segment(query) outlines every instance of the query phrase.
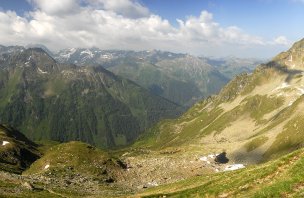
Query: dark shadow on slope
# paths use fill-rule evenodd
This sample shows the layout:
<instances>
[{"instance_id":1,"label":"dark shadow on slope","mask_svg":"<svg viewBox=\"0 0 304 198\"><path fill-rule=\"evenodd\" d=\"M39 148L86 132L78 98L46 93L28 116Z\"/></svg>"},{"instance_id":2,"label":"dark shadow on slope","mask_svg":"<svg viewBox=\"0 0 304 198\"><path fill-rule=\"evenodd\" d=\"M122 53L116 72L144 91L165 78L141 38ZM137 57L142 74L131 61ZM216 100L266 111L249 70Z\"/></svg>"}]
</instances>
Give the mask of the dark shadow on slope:
<instances>
[{"instance_id":1,"label":"dark shadow on slope","mask_svg":"<svg viewBox=\"0 0 304 198\"><path fill-rule=\"evenodd\" d=\"M232 154L230 157L234 164L235 163L250 164L254 164L266 162L268 160L264 158L264 152L262 151L244 152L245 151L237 151L233 153Z\"/></svg>"},{"instance_id":2,"label":"dark shadow on slope","mask_svg":"<svg viewBox=\"0 0 304 198\"><path fill-rule=\"evenodd\" d=\"M280 64L279 63L275 61L272 61L268 63L265 66L265 67L270 68L272 68L279 71L280 72L288 75L286 79L285 80L286 83L289 83L296 75L300 75L303 71L302 70L292 69L291 69L284 65Z\"/></svg>"}]
</instances>

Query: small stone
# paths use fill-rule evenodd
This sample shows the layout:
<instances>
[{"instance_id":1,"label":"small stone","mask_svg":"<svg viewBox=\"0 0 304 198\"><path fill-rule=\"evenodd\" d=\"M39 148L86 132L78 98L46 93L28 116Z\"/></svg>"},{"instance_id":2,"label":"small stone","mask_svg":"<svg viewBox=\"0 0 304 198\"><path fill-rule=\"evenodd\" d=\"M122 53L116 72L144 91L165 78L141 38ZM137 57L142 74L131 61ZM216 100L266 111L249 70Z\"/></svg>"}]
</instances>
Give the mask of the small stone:
<instances>
[{"instance_id":1,"label":"small stone","mask_svg":"<svg viewBox=\"0 0 304 198\"><path fill-rule=\"evenodd\" d=\"M32 184L28 182L25 182L21 185L24 187L28 189L29 190L33 191L35 189L33 185Z\"/></svg>"},{"instance_id":2,"label":"small stone","mask_svg":"<svg viewBox=\"0 0 304 198\"><path fill-rule=\"evenodd\" d=\"M64 184L70 185L72 182L68 180L63 181L66 183Z\"/></svg>"},{"instance_id":3,"label":"small stone","mask_svg":"<svg viewBox=\"0 0 304 198\"><path fill-rule=\"evenodd\" d=\"M218 198L226 198L230 195L228 193L224 193L220 195L219 194Z\"/></svg>"}]
</instances>

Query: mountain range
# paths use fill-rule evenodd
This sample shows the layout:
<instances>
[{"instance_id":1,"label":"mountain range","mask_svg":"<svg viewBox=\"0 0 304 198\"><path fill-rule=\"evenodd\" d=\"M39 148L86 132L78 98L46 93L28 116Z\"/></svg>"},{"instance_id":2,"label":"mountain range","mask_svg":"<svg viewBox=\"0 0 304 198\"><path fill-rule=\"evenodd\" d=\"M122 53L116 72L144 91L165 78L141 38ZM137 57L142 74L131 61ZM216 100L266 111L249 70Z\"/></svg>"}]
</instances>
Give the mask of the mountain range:
<instances>
[{"instance_id":1,"label":"mountain range","mask_svg":"<svg viewBox=\"0 0 304 198\"><path fill-rule=\"evenodd\" d=\"M119 77L101 67L80 67L69 64L60 64L40 48L33 48L27 49L20 47L0 47L0 96L1 100L0 107L0 117L1 123L6 123L12 125L20 130L33 140L38 140L49 139L59 141L80 140L101 147L110 147L124 145L128 144L135 140L142 131L163 118L178 116L182 108L178 105L161 97L154 95L129 80Z\"/></svg>"},{"instance_id":2,"label":"mountain range","mask_svg":"<svg viewBox=\"0 0 304 198\"><path fill-rule=\"evenodd\" d=\"M139 52L129 51L90 49L80 49L72 48L53 53L42 45L31 45L26 47L18 46L0 46L1 86L0 90L2 101L0 105L0 122L15 126L33 140L49 139L59 141L80 140L103 148L126 145L131 143L146 129L162 119L175 117L196 101L218 91L227 83L228 79L213 66L209 65L206 60L189 55L158 51L143 51Z\"/></svg>"},{"instance_id":3,"label":"mountain range","mask_svg":"<svg viewBox=\"0 0 304 198\"><path fill-rule=\"evenodd\" d=\"M251 73L244 73L237 76L221 89L217 95L210 96L196 103L179 117L171 119L163 119L140 134L140 138L133 144L116 150L101 150L88 144L76 141L61 143L34 143L22 136L25 148L38 159L34 162L25 163L21 168L17 167L15 174L25 169L21 176L14 174L12 170L7 168L8 162L4 161L0 164L0 168L7 172L1 172L0 191L3 196L17 196L72 197L86 196L91 197L228 197L302 197L304 193L302 168L304 163L303 148L303 126L304 64L304 39L297 42L287 51L279 54L267 63L261 64ZM45 75L54 72L41 65L48 65L46 59L58 66L58 70L70 68L74 71L82 70L95 71L89 75L97 74L101 70L114 76L119 79L123 79L104 69L100 66L92 67L77 66L65 63L58 63L46 54L40 58L46 64L36 64L35 71ZM0 136L1 152L7 152L11 142L21 146L22 141L13 140L13 133L18 134L17 130L3 125L4 133ZM1 59L10 64L10 68L18 65L10 55L3 55ZM31 49L20 52L23 53L41 53L39 49ZM152 93L125 79L128 82L149 94ZM15 81L11 76L11 82L3 85L9 85L13 87ZM21 111L17 109L7 109L3 112ZM13 97L8 97L5 101L9 103L13 101ZM3 89L2 93L16 93ZM224 156L225 162L221 162L220 156ZM10 108L23 106L14 105ZM62 116L67 116L58 110Z\"/></svg>"},{"instance_id":4,"label":"mountain range","mask_svg":"<svg viewBox=\"0 0 304 198\"><path fill-rule=\"evenodd\" d=\"M63 63L71 63L79 65L99 65L116 74L132 81L147 89L152 93L166 98L180 105L188 107L200 100L218 92L230 79L240 72L247 72L252 71L255 66L261 62L248 59L220 59L222 60L202 58L186 54L180 54L155 50L149 51L139 51L101 50L97 48L86 49L76 48L71 48L60 51L54 55L55 59Z\"/></svg>"}]
</instances>

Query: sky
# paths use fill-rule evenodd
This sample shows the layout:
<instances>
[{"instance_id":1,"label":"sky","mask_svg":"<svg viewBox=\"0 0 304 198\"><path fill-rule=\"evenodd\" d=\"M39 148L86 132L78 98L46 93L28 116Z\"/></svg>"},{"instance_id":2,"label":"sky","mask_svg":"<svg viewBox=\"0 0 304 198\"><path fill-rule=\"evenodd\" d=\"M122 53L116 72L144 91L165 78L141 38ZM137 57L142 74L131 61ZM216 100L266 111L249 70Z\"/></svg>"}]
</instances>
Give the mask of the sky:
<instances>
[{"instance_id":1,"label":"sky","mask_svg":"<svg viewBox=\"0 0 304 198\"><path fill-rule=\"evenodd\" d=\"M304 37L304 0L0 0L0 45L16 45L43 44L53 51L73 47L80 47L84 48L95 47L103 49L142 50L150 50L154 49L166 51L186 53L203 56L223 57L228 56L258 58L269 58L291 47L293 43Z\"/></svg>"}]
</instances>

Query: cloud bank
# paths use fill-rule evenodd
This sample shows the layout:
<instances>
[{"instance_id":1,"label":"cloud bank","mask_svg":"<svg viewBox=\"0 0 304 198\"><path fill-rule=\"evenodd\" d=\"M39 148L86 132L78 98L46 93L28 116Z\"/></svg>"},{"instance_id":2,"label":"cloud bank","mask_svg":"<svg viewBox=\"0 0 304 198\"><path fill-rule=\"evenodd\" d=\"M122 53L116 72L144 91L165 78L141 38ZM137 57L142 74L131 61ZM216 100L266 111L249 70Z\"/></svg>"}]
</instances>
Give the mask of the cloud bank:
<instances>
[{"instance_id":1,"label":"cloud bank","mask_svg":"<svg viewBox=\"0 0 304 198\"><path fill-rule=\"evenodd\" d=\"M34 8L23 16L19 16L13 11L0 11L0 43L6 45L23 45L39 43L47 46L52 50L57 50L70 47L98 47L102 49L118 49L139 50L156 49L188 53L199 55L224 56L228 55L243 56L254 56L265 55L265 50L285 48L291 43L283 36L279 36L270 41L255 35L250 35L240 28L236 26L223 27L213 19L213 14L207 11L202 11L200 16L191 16L184 20L177 19L178 27L174 26L167 20L150 12L148 8L133 0L51 0L28 0Z\"/></svg>"}]
</instances>

